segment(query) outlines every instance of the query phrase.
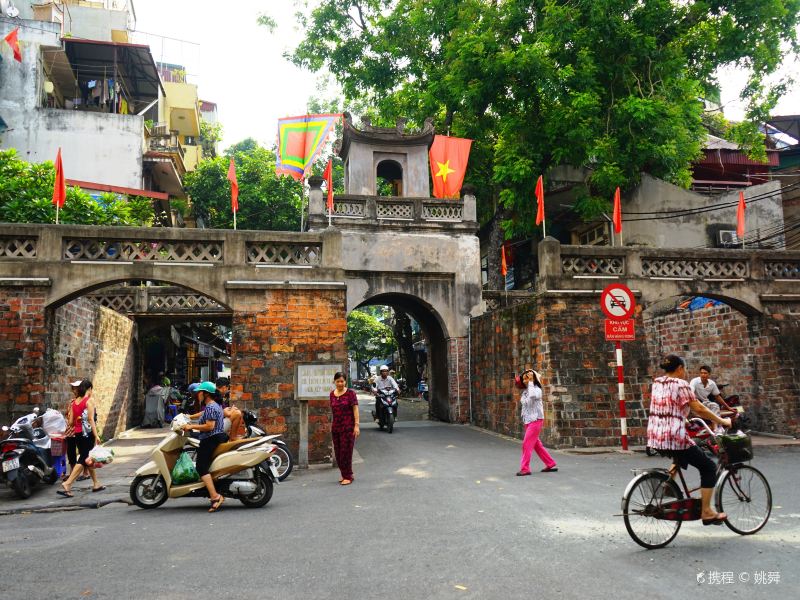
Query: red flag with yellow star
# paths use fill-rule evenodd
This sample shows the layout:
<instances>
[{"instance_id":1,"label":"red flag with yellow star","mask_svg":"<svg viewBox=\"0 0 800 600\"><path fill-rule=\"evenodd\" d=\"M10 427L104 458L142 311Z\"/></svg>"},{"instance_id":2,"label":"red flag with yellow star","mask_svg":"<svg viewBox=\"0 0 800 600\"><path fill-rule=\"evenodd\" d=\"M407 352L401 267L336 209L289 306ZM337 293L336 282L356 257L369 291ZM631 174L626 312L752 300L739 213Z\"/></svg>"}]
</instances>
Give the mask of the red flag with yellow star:
<instances>
[{"instance_id":1,"label":"red flag with yellow star","mask_svg":"<svg viewBox=\"0 0 800 600\"><path fill-rule=\"evenodd\" d=\"M429 152L429 157L433 182L433 196L437 198L458 198L467 167L472 140L463 138L436 135Z\"/></svg>"}]
</instances>

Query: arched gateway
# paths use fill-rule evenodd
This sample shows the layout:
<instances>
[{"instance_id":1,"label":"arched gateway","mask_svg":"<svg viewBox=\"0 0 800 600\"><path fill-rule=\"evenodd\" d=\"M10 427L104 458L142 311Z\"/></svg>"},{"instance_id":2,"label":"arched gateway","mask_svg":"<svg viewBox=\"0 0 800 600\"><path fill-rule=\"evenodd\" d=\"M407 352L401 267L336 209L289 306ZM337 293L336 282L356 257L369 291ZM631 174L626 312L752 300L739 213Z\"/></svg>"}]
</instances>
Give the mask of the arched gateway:
<instances>
[{"instance_id":1,"label":"arched gateway","mask_svg":"<svg viewBox=\"0 0 800 600\"><path fill-rule=\"evenodd\" d=\"M40 225L0 225L0 350L4 368L0 376L0 404L8 414L43 401L47 335L44 311L115 282L135 280L165 282L201 293L225 308L232 320L232 394L256 411L268 430L282 433L297 446L307 427L309 461L320 460L328 453L326 396L300 404L296 397L296 365L306 363L346 364L346 315L356 307L372 304L392 305L412 315L421 325L429 342L431 408L436 418L464 423L468 418L469 387L468 336L470 317L480 314L482 305L475 200L469 192L461 199L438 200L429 197L427 152L434 135L430 124L418 133L407 133L401 128L356 130L347 117L340 151L346 168L346 194L336 197L330 226L318 178L310 178L309 231L304 233L181 229L160 229ZM400 196L374 196L377 175L387 160L402 167L401 184L394 187Z\"/></svg>"}]
</instances>

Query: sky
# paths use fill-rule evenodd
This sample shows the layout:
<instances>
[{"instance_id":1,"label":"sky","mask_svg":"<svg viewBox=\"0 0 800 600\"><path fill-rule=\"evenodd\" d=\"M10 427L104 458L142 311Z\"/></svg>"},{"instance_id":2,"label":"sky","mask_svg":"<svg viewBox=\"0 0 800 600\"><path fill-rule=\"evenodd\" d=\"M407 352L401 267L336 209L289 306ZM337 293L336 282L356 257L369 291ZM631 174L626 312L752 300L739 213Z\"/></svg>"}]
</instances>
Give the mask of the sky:
<instances>
[{"instance_id":1,"label":"sky","mask_svg":"<svg viewBox=\"0 0 800 600\"><path fill-rule=\"evenodd\" d=\"M197 84L200 98L217 103L223 130L221 150L250 136L264 145L272 145L276 139L278 118L306 113L306 101L313 96L332 96L331 92L319 91L316 87L318 76L295 67L282 57L283 52L292 48L303 38L296 25L294 0L228 0L224 1L196 0L135 0L136 31L154 35L135 38L138 43L149 43L155 60L185 65L189 82ZM273 34L256 22L261 13L268 13L279 24ZM154 36L164 36L181 40L161 39Z\"/></svg>"},{"instance_id":2,"label":"sky","mask_svg":"<svg viewBox=\"0 0 800 600\"><path fill-rule=\"evenodd\" d=\"M186 65L188 81L198 84L200 99L216 102L223 127L222 149L251 136L264 145L273 145L277 132L277 120L281 117L305 114L308 97L331 97L337 94L335 84L327 84L327 88L317 88L321 77L295 67L281 56L284 52L293 48L302 38L295 19L295 0L135 0L137 31L155 35L145 36L144 43L149 43L155 59ZM721 72L722 103L726 117L732 120L742 119L744 107L737 97L745 81L744 73L732 68ZM798 81L788 95L782 98L773 115L800 114L800 64L795 58L783 70L792 73ZM257 24L257 17L265 12L278 22L274 34ZM182 42L154 36L164 36L186 41Z\"/></svg>"}]
</instances>

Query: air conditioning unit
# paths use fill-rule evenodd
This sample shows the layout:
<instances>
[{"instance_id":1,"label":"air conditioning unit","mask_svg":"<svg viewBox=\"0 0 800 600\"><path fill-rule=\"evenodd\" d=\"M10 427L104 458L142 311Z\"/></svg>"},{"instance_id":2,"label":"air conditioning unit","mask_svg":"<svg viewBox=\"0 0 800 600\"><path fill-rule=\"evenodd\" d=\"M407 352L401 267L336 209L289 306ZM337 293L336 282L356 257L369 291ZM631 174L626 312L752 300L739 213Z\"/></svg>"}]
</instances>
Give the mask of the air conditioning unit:
<instances>
[{"instance_id":1,"label":"air conditioning unit","mask_svg":"<svg viewBox=\"0 0 800 600\"><path fill-rule=\"evenodd\" d=\"M717 239L718 247L729 247L734 246L740 243L736 230L719 230Z\"/></svg>"}]
</instances>

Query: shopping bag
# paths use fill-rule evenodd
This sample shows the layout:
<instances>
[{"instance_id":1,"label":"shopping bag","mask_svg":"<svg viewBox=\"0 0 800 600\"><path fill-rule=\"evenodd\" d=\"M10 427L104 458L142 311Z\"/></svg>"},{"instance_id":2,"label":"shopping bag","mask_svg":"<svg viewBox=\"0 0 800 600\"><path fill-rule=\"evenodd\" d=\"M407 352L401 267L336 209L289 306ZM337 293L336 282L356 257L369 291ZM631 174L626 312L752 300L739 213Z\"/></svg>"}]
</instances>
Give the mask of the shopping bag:
<instances>
[{"instance_id":1,"label":"shopping bag","mask_svg":"<svg viewBox=\"0 0 800 600\"><path fill-rule=\"evenodd\" d=\"M182 452L172 471L171 476L173 484L178 485L195 482L199 479L199 475L193 463L186 452Z\"/></svg>"},{"instance_id":2,"label":"shopping bag","mask_svg":"<svg viewBox=\"0 0 800 600\"><path fill-rule=\"evenodd\" d=\"M67 422L63 415L58 411L49 407L42 416L43 428L49 435L60 434L64 432L67 428Z\"/></svg>"},{"instance_id":3,"label":"shopping bag","mask_svg":"<svg viewBox=\"0 0 800 600\"><path fill-rule=\"evenodd\" d=\"M114 454L113 450L104 447L99 445L95 445L88 455L95 463L107 464L112 462Z\"/></svg>"}]
</instances>

